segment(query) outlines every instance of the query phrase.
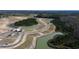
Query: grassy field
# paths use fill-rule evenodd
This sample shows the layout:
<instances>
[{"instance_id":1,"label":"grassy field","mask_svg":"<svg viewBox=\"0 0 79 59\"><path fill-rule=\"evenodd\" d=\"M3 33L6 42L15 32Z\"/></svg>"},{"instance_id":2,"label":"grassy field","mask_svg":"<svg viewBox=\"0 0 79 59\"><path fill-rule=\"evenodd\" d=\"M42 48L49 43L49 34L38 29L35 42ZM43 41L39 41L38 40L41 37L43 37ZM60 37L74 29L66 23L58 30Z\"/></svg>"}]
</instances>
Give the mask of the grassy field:
<instances>
[{"instance_id":1,"label":"grassy field","mask_svg":"<svg viewBox=\"0 0 79 59\"><path fill-rule=\"evenodd\" d=\"M37 25L32 25L34 26L23 26L21 27L27 31L31 31L37 27Z\"/></svg>"}]
</instances>

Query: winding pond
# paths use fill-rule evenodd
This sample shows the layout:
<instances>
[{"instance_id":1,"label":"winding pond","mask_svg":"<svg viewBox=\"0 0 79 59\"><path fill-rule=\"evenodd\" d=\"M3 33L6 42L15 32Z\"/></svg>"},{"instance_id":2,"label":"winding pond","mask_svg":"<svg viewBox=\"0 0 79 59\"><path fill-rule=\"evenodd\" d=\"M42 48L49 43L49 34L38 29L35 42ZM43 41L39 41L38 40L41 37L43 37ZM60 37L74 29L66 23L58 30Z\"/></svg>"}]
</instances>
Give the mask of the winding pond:
<instances>
[{"instance_id":1,"label":"winding pond","mask_svg":"<svg viewBox=\"0 0 79 59\"><path fill-rule=\"evenodd\" d=\"M53 32L53 33L43 36L37 39L36 48L37 49L49 49L50 48L47 44L48 40L52 39L55 35L63 35L63 33L59 32Z\"/></svg>"}]
</instances>

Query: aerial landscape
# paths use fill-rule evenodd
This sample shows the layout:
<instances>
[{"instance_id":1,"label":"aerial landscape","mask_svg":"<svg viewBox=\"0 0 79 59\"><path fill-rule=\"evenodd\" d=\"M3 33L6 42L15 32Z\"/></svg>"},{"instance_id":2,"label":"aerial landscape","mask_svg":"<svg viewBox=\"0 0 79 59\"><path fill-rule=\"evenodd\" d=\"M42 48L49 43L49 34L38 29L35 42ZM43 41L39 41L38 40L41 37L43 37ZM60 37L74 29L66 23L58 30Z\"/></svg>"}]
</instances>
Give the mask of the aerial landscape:
<instances>
[{"instance_id":1,"label":"aerial landscape","mask_svg":"<svg viewBox=\"0 0 79 59\"><path fill-rule=\"evenodd\" d=\"M79 49L79 11L27 11L23 10L25 11L11 10L13 11L9 10L1 10L0 13L0 49Z\"/></svg>"}]
</instances>

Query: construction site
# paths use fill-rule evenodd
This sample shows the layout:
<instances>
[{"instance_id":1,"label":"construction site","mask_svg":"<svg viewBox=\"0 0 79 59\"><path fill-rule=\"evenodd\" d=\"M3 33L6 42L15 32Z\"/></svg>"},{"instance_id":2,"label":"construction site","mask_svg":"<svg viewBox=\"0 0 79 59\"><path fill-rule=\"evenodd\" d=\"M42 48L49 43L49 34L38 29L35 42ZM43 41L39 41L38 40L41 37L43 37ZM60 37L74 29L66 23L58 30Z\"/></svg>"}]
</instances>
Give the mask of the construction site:
<instances>
[{"instance_id":1,"label":"construction site","mask_svg":"<svg viewBox=\"0 0 79 59\"><path fill-rule=\"evenodd\" d=\"M49 23L48 19L46 22L46 18L36 18L36 21L39 23L36 25L32 25L36 27L32 28L31 27L31 31L30 29L28 30L27 30L23 27L18 27L16 28L8 26L9 25L22 20L25 19L31 18L34 16L9 16L7 17L1 17L0 20L0 48L7 48L22 49L26 49L24 48L29 49L37 47L36 46L37 37L38 38L44 36L50 33L55 32L55 28L56 28L53 24Z\"/></svg>"}]
</instances>

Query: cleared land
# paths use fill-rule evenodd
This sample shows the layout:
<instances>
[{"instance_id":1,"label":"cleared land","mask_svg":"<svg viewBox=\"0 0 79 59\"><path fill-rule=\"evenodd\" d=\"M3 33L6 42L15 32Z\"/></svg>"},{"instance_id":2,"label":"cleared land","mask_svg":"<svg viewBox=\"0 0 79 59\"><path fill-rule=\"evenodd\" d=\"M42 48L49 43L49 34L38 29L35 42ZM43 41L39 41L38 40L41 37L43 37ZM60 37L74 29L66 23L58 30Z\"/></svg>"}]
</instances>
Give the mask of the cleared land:
<instances>
[{"instance_id":1,"label":"cleared land","mask_svg":"<svg viewBox=\"0 0 79 59\"><path fill-rule=\"evenodd\" d=\"M1 18L1 23L2 25L0 25L0 26L3 26L0 29L4 29L4 28L8 30L8 32L3 31L4 32L5 38L4 39L2 38L0 42L1 42L1 44L5 44L5 47L2 45L1 48L16 48L17 49L18 48L22 49L22 48L27 48L28 50L29 48L35 48L36 47L36 40L37 40L37 38L42 37L42 36L49 35L50 33L55 32L55 26L53 24L50 24L48 21L46 21L46 18L36 18L36 21L34 22L35 25L34 26L35 26L35 28L31 28L31 29L26 30L27 29L27 27L25 27L25 25L24 26L22 21L24 21L25 22L26 19L27 23L26 25L29 23L30 26L32 27L31 25L34 25L29 23L31 21L35 20L35 19L32 19L31 17L27 17L27 16L11 16L4 18L6 20L2 21L3 18ZM23 31L19 32L19 30L20 28L13 28L13 27L12 28L7 25L10 25L10 24L16 23L16 22L18 23L18 22L22 22L22 24L19 25L19 27L21 27L21 29ZM20 34L16 34L16 32ZM4 37L1 33L2 37ZM7 33L9 34L7 35ZM36 22L36 21L38 21ZM4 23L4 22L6 22ZM37 23L37 22L39 22ZM6 25L4 26L4 25ZM24 33L26 33L24 34ZM2 32L2 31L1 31ZM15 32L15 33L14 33Z\"/></svg>"}]
</instances>

